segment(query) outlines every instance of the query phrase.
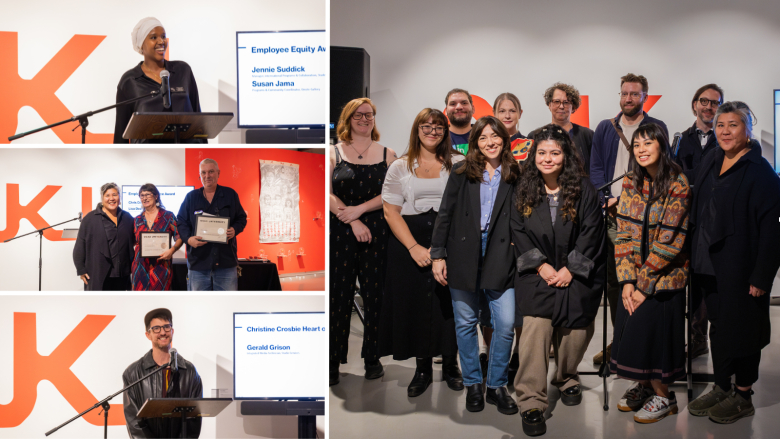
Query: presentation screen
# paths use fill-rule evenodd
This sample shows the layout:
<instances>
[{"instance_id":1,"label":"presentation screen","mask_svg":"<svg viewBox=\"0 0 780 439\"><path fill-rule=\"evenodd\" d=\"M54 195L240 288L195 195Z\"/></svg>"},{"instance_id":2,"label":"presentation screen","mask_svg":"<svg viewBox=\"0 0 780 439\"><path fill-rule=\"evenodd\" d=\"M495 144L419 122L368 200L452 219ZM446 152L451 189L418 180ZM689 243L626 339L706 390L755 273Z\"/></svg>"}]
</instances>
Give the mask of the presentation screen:
<instances>
[{"instance_id":1,"label":"presentation screen","mask_svg":"<svg viewBox=\"0 0 780 439\"><path fill-rule=\"evenodd\" d=\"M328 341L326 335L326 314L322 312L277 312L275 313L234 313L234 357L233 361L234 391L234 399L284 399L301 400L324 399L326 390L325 373L318 373L327 361Z\"/></svg>"},{"instance_id":2,"label":"presentation screen","mask_svg":"<svg viewBox=\"0 0 780 439\"><path fill-rule=\"evenodd\" d=\"M327 118L326 112L328 79L329 44L324 30L305 31L237 32L237 78L238 126L242 128L315 128L324 129Z\"/></svg>"},{"instance_id":3,"label":"presentation screen","mask_svg":"<svg viewBox=\"0 0 780 439\"><path fill-rule=\"evenodd\" d=\"M165 209L171 212L175 215L178 215L179 209L185 198L188 193L194 190L194 186L156 186L160 194L160 200ZM138 195L139 190L142 185L122 185L122 192L121 196L122 208L135 218L137 216L141 214L144 210Z\"/></svg>"}]
</instances>

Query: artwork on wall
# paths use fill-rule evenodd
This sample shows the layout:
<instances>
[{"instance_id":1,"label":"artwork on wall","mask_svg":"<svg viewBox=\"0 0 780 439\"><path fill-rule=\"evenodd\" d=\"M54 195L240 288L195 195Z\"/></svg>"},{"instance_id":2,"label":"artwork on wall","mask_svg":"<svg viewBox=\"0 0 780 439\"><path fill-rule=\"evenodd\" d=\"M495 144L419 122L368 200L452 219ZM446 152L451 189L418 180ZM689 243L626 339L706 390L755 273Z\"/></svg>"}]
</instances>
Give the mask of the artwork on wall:
<instances>
[{"instance_id":1,"label":"artwork on wall","mask_svg":"<svg viewBox=\"0 0 780 439\"><path fill-rule=\"evenodd\" d=\"M268 243L298 242L300 238L299 181L299 165L295 164L263 160L259 160L260 168L260 221L261 225L259 243Z\"/></svg>"}]
</instances>

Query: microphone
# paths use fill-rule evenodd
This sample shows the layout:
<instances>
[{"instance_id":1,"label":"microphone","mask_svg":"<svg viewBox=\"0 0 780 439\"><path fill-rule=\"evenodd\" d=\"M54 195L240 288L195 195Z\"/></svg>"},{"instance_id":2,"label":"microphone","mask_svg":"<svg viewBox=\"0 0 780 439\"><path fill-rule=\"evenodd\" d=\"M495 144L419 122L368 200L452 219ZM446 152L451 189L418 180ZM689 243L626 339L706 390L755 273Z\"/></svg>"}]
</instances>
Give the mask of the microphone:
<instances>
[{"instance_id":1,"label":"microphone","mask_svg":"<svg viewBox=\"0 0 780 439\"><path fill-rule=\"evenodd\" d=\"M681 133L679 132L675 132L671 148L673 152L673 159L676 159L677 157L681 139Z\"/></svg>"},{"instance_id":2,"label":"microphone","mask_svg":"<svg viewBox=\"0 0 780 439\"><path fill-rule=\"evenodd\" d=\"M166 70L162 70L160 73L160 77L162 81L160 91L163 97L163 105L165 109L169 109L171 107L170 88L170 73Z\"/></svg>"},{"instance_id":3,"label":"microphone","mask_svg":"<svg viewBox=\"0 0 780 439\"><path fill-rule=\"evenodd\" d=\"M82 212L78 212L78 218L79 222L82 222L83 216L82 217Z\"/></svg>"},{"instance_id":4,"label":"microphone","mask_svg":"<svg viewBox=\"0 0 780 439\"><path fill-rule=\"evenodd\" d=\"M173 372L177 372L178 368L178 365L177 352L176 348L171 348L169 352L170 354L170 361L169 365L172 371Z\"/></svg>"}]
</instances>

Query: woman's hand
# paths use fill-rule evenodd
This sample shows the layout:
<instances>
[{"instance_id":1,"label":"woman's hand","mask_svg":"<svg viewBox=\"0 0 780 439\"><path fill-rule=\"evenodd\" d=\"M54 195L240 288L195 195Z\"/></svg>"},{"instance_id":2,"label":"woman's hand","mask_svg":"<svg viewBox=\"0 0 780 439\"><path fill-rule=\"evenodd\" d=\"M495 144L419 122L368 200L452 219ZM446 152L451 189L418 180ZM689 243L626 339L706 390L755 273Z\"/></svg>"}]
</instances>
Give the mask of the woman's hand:
<instances>
[{"instance_id":1,"label":"woman's hand","mask_svg":"<svg viewBox=\"0 0 780 439\"><path fill-rule=\"evenodd\" d=\"M539 268L538 273L542 278L546 282L550 285L552 280L557 274L556 270L548 263L543 263Z\"/></svg>"},{"instance_id":2,"label":"woman's hand","mask_svg":"<svg viewBox=\"0 0 780 439\"><path fill-rule=\"evenodd\" d=\"M158 258L158 260L168 260L172 259L172 255L176 252L174 248L170 248L161 254Z\"/></svg>"},{"instance_id":3,"label":"woman's hand","mask_svg":"<svg viewBox=\"0 0 780 439\"><path fill-rule=\"evenodd\" d=\"M622 292L622 300L625 308L629 313L631 315L633 311L632 307L633 303L631 298L636 286L632 284L624 284Z\"/></svg>"},{"instance_id":4,"label":"woman's hand","mask_svg":"<svg viewBox=\"0 0 780 439\"><path fill-rule=\"evenodd\" d=\"M362 205L354 206L338 207L339 213L336 215L338 219L346 224L349 224L359 219L360 216L365 213L365 212Z\"/></svg>"},{"instance_id":5,"label":"woman's hand","mask_svg":"<svg viewBox=\"0 0 780 439\"><path fill-rule=\"evenodd\" d=\"M634 290L631 296L632 304L632 311L630 315L638 309L638 307L646 300L646 296L639 290L635 289Z\"/></svg>"},{"instance_id":6,"label":"woman's hand","mask_svg":"<svg viewBox=\"0 0 780 439\"><path fill-rule=\"evenodd\" d=\"M432 262L433 267L432 269L434 276L435 280L444 286L448 286L447 279L447 275L446 260L442 259L437 259Z\"/></svg>"},{"instance_id":7,"label":"woman's hand","mask_svg":"<svg viewBox=\"0 0 780 439\"><path fill-rule=\"evenodd\" d=\"M416 263L421 267L426 267L431 264L430 254L430 250L423 247L419 245L414 245L409 251L411 256Z\"/></svg>"},{"instance_id":8,"label":"woman's hand","mask_svg":"<svg viewBox=\"0 0 780 439\"><path fill-rule=\"evenodd\" d=\"M750 286L749 294L754 297L759 297L766 293L767 292L751 285Z\"/></svg>"},{"instance_id":9,"label":"woman's hand","mask_svg":"<svg viewBox=\"0 0 780 439\"><path fill-rule=\"evenodd\" d=\"M564 267L558 271L548 284L560 288L564 288L569 286L572 280L572 275L566 267Z\"/></svg>"},{"instance_id":10,"label":"woman's hand","mask_svg":"<svg viewBox=\"0 0 780 439\"><path fill-rule=\"evenodd\" d=\"M365 243L371 242L372 239L370 231L367 226L365 226L360 220L356 220L349 223L358 242L367 242Z\"/></svg>"},{"instance_id":11,"label":"woman's hand","mask_svg":"<svg viewBox=\"0 0 780 439\"><path fill-rule=\"evenodd\" d=\"M88 274L85 273L85 274L79 276L82 281L83 281L85 285L89 285L88 284L87 280L90 279Z\"/></svg>"}]
</instances>

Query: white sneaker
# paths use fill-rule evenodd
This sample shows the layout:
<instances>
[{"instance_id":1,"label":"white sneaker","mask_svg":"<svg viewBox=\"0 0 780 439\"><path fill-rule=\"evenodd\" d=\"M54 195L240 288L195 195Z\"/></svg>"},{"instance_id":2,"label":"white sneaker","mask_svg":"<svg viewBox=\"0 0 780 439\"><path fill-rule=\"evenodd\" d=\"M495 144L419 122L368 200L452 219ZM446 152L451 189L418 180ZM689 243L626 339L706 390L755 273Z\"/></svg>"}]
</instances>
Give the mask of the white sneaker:
<instances>
[{"instance_id":1,"label":"white sneaker","mask_svg":"<svg viewBox=\"0 0 780 439\"><path fill-rule=\"evenodd\" d=\"M643 387L638 381L635 385L627 390L622 397L617 406L619 410L623 412L636 411L643 407L648 400L652 398L655 394L651 387Z\"/></svg>"},{"instance_id":2,"label":"white sneaker","mask_svg":"<svg viewBox=\"0 0 780 439\"><path fill-rule=\"evenodd\" d=\"M671 414L677 414L678 410L677 403L674 392L670 392L670 397L666 398L656 395L655 395L645 404L641 410L634 415L634 420L639 423L654 423Z\"/></svg>"}]
</instances>

